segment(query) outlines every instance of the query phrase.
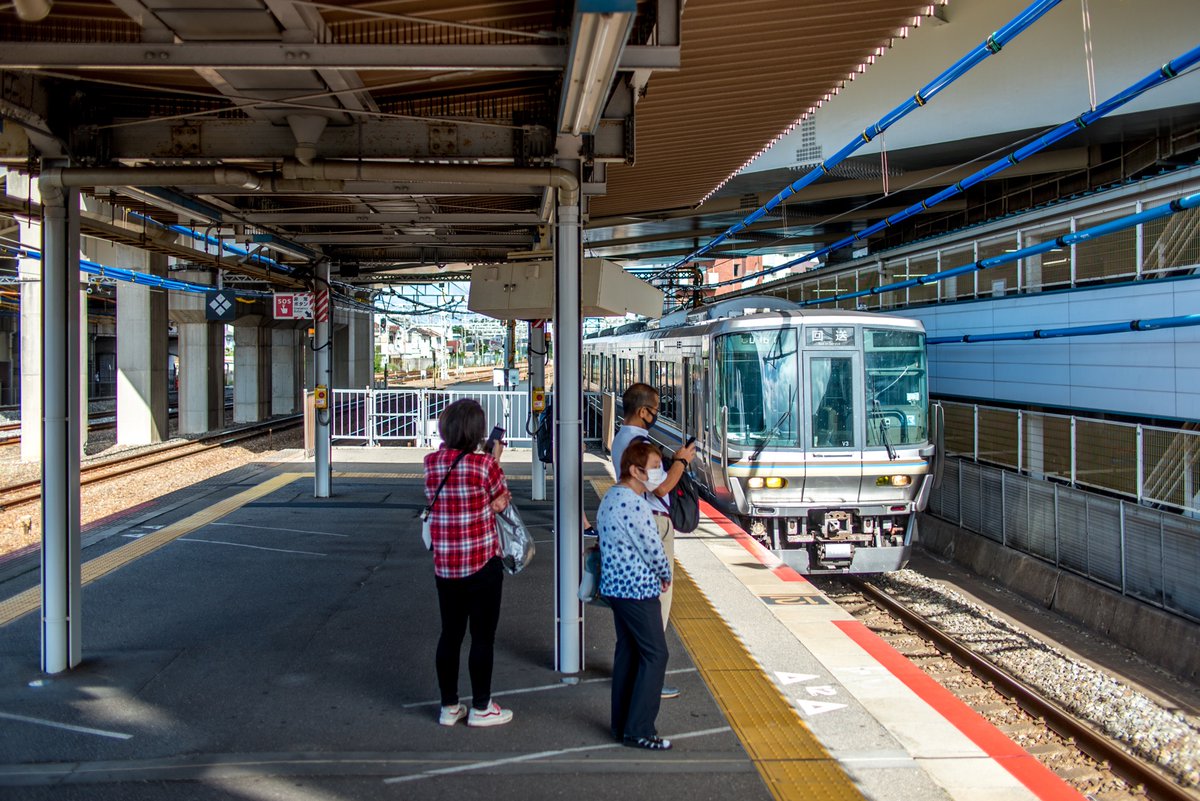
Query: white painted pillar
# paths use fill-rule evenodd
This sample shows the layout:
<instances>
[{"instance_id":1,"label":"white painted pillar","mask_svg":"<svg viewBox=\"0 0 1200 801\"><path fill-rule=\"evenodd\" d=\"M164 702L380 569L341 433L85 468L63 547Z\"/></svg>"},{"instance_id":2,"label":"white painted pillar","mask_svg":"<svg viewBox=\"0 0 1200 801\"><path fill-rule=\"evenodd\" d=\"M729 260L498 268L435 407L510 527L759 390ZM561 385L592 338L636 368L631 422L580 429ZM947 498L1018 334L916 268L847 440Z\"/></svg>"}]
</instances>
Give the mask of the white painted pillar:
<instances>
[{"instance_id":1,"label":"white painted pillar","mask_svg":"<svg viewBox=\"0 0 1200 801\"><path fill-rule=\"evenodd\" d=\"M20 344L21 461L36 462L41 460L42 436L42 398L41 379L42 339L42 260L34 258L22 258L17 262L20 282ZM28 176L11 171L6 176L7 194L40 202L40 192ZM42 228L40 220L18 218L18 235L22 246L41 252L42 247Z\"/></svg>"},{"instance_id":2,"label":"white painted pillar","mask_svg":"<svg viewBox=\"0 0 1200 801\"><path fill-rule=\"evenodd\" d=\"M269 416L271 401L271 364L272 346L271 329L251 322L242 322L234 328L234 423L258 422Z\"/></svg>"},{"instance_id":3,"label":"white painted pillar","mask_svg":"<svg viewBox=\"0 0 1200 801\"><path fill-rule=\"evenodd\" d=\"M169 316L176 322L178 335L178 432L182 435L192 435L223 428L225 421L224 368L224 323L207 321L205 315L205 296L199 293L185 292L171 292L169 296ZM196 284L211 284L212 276L206 271L197 270L180 273L179 279Z\"/></svg>"},{"instance_id":4,"label":"white painted pillar","mask_svg":"<svg viewBox=\"0 0 1200 801\"><path fill-rule=\"evenodd\" d=\"M178 427L180 435L199 434L224 427L224 325L217 322L177 323L179 358Z\"/></svg>"},{"instance_id":5,"label":"white painted pillar","mask_svg":"<svg viewBox=\"0 0 1200 801\"><path fill-rule=\"evenodd\" d=\"M299 351L297 345L300 333L295 329L290 327L270 330L271 343L270 358L271 383L271 415L287 415L297 413L300 409L296 390L300 385L301 364L298 359Z\"/></svg>"},{"instance_id":6,"label":"white painted pillar","mask_svg":"<svg viewBox=\"0 0 1200 801\"><path fill-rule=\"evenodd\" d=\"M332 385L341 388L359 388L350 384L350 373L349 369L350 357L350 350L349 343L352 338L352 326L348 324L342 327L332 326L335 331L331 352Z\"/></svg>"},{"instance_id":7,"label":"white painted pillar","mask_svg":"<svg viewBox=\"0 0 1200 801\"><path fill-rule=\"evenodd\" d=\"M168 395L167 372L168 338L168 302L166 290L121 281L117 286L117 443L124 445L138 445L158 443L168 439ZM165 276L167 272L167 256L159 254L149 254L144 268L153 275Z\"/></svg>"}]
</instances>

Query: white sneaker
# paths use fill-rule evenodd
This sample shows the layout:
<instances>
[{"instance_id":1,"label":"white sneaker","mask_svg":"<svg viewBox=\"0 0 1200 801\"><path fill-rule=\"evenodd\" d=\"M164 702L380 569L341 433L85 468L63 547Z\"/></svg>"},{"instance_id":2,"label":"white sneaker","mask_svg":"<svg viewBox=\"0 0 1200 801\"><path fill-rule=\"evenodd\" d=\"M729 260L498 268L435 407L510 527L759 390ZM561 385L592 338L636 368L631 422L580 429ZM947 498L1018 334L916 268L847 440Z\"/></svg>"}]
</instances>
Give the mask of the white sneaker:
<instances>
[{"instance_id":1,"label":"white sneaker","mask_svg":"<svg viewBox=\"0 0 1200 801\"><path fill-rule=\"evenodd\" d=\"M485 711L481 711L471 707L467 719L467 725L473 727L485 727L503 725L509 723L513 717L513 711L501 708L492 700Z\"/></svg>"},{"instance_id":2,"label":"white sneaker","mask_svg":"<svg viewBox=\"0 0 1200 801\"><path fill-rule=\"evenodd\" d=\"M467 708L461 703L451 706L442 706L439 717L438 723L443 726L453 726L468 715Z\"/></svg>"}]
</instances>

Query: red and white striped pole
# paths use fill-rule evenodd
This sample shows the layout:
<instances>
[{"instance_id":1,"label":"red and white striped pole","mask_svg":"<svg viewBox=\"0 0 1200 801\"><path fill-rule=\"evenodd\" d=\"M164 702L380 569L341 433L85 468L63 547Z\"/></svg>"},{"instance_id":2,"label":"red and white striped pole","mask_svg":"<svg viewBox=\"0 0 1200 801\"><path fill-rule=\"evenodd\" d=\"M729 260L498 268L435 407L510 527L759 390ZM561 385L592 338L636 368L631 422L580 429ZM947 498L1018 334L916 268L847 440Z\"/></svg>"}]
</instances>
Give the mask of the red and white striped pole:
<instances>
[{"instance_id":1,"label":"red and white striped pole","mask_svg":"<svg viewBox=\"0 0 1200 801\"><path fill-rule=\"evenodd\" d=\"M331 322L330 261L324 260L317 265L317 283L314 295L314 319L315 335L313 344L315 363L315 381L318 387L325 387L329 408L315 410L314 464L314 497L327 498L331 496L332 486L332 466L331 462L332 436L331 420L335 409L335 398L332 388L331 356L333 327Z\"/></svg>"}]
</instances>

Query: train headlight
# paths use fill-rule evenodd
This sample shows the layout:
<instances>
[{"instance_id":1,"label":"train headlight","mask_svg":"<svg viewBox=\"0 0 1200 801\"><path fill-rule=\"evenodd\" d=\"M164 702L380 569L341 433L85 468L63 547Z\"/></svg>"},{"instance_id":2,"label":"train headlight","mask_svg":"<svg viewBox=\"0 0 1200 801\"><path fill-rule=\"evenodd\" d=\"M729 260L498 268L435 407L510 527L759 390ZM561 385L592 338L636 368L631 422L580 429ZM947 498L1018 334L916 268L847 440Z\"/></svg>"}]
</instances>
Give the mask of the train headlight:
<instances>
[{"instance_id":1,"label":"train headlight","mask_svg":"<svg viewBox=\"0 0 1200 801\"><path fill-rule=\"evenodd\" d=\"M763 489L761 488L780 489L787 486L787 479L782 477L774 476L760 477L762 476L755 476L747 479L747 486L752 489Z\"/></svg>"},{"instance_id":2,"label":"train headlight","mask_svg":"<svg viewBox=\"0 0 1200 801\"><path fill-rule=\"evenodd\" d=\"M876 478L876 486L889 486L900 487L909 486L912 480L910 475L893 475L889 476L880 476Z\"/></svg>"}]
</instances>

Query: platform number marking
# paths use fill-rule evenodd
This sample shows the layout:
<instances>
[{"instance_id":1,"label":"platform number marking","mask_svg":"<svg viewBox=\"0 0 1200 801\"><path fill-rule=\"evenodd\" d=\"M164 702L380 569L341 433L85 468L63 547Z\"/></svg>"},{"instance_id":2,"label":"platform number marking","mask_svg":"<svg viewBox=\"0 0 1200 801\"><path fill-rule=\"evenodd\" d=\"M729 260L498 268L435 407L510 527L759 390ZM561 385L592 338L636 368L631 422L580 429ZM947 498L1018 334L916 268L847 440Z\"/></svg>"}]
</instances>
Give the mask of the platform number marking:
<instances>
[{"instance_id":1,"label":"platform number marking","mask_svg":"<svg viewBox=\"0 0 1200 801\"><path fill-rule=\"evenodd\" d=\"M826 702L807 700L809 699L797 698L796 703L805 717L811 717L832 711L845 708L845 704Z\"/></svg>"},{"instance_id":2,"label":"platform number marking","mask_svg":"<svg viewBox=\"0 0 1200 801\"><path fill-rule=\"evenodd\" d=\"M816 674L804 674L776 671L776 675L781 684L786 685L805 682L818 678Z\"/></svg>"},{"instance_id":3,"label":"platform number marking","mask_svg":"<svg viewBox=\"0 0 1200 801\"><path fill-rule=\"evenodd\" d=\"M804 717L811 717L840 709L846 708L846 704L827 701L812 700L812 698L796 697L793 701ZM803 683L820 678L814 674L805 674L776 671L775 674L780 684L786 686L794 684ZM824 697L836 697L838 690L834 685L813 685L803 687L809 696Z\"/></svg>"}]
</instances>

